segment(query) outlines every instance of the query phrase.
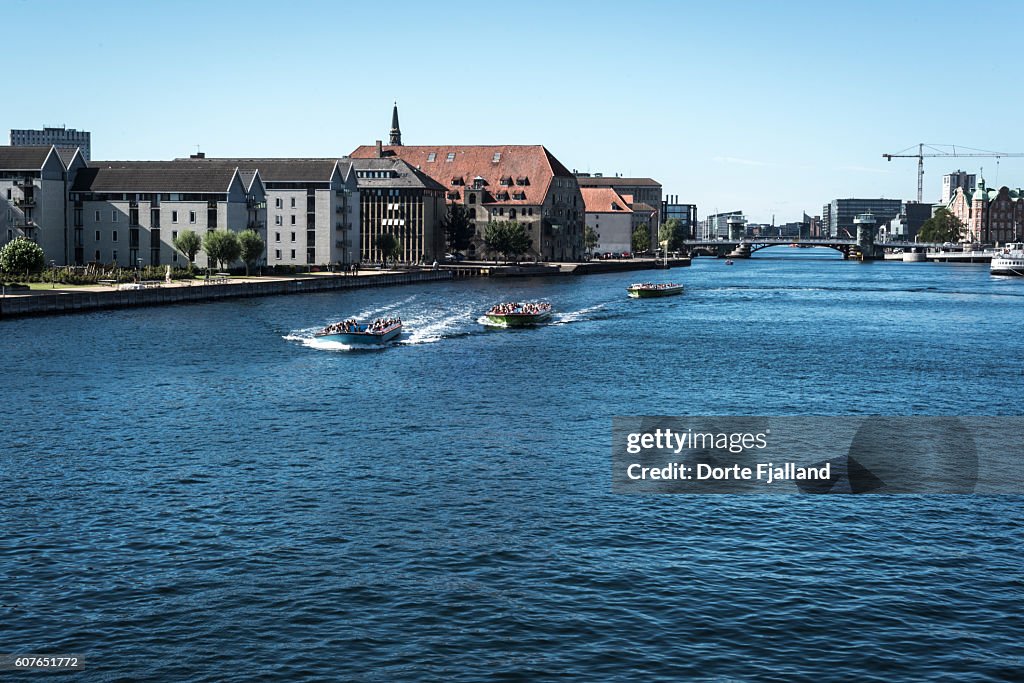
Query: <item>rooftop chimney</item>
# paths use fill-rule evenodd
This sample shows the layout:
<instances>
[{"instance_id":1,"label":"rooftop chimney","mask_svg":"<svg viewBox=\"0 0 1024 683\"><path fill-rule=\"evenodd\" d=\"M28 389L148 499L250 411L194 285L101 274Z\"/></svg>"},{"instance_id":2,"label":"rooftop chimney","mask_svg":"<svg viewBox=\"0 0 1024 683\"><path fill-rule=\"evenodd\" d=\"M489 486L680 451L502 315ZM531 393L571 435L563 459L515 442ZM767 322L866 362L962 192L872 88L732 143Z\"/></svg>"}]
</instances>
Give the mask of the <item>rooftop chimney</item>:
<instances>
[{"instance_id":1,"label":"rooftop chimney","mask_svg":"<svg viewBox=\"0 0 1024 683\"><path fill-rule=\"evenodd\" d=\"M376 140L376 158L383 158L382 144L382 140Z\"/></svg>"},{"instance_id":2,"label":"rooftop chimney","mask_svg":"<svg viewBox=\"0 0 1024 683\"><path fill-rule=\"evenodd\" d=\"M205 153L201 152L196 152L198 153L191 154L190 157L192 159L205 159Z\"/></svg>"}]
</instances>

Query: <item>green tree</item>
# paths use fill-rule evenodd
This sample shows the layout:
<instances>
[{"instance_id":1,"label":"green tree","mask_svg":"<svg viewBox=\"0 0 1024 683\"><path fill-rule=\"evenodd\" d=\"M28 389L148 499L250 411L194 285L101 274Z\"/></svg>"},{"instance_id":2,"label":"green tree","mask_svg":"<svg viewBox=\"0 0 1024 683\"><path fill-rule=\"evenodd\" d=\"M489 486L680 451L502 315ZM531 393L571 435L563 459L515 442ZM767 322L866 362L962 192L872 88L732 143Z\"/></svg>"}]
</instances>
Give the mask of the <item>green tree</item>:
<instances>
[{"instance_id":1,"label":"green tree","mask_svg":"<svg viewBox=\"0 0 1024 683\"><path fill-rule=\"evenodd\" d=\"M650 246L650 231L648 226L645 224L637 227L632 234L632 248L634 252L645 252L649 250Z\"/></svg>"},{"instance_id":2,"label":"green tree","mask_svg":"<svg viewBox=\"0 0 1024 683\"><path fill-rule=\"evenodd\" d=\"M507 254L510 248L510 236L507 222L503 221L492 221L487 224L484 233L484 240L486 247L494 256L495 263L497 263L497 254Z\"/></svg>"},{"instance_id":3,"label":"green tree","mask_svg":"<svg viewBox=\"0 0 1024 683\"><path fill-rule=\"evenodd\" d=\"M509 253L518 261L520 256L529 251L532 246L532 240L526 227L517 221L510 221L508 226L509 236Z\"/></svg>"},{"instance_id":4,"label":"green tree","mask_svg":"<svg viewBox=\"0 0 1024 683\"><path fill-rule=\"evenodd\" d=\"M203 240L203 248L210 262L215 265L219 264L224 267L229 267L234 261L238 260L241 254L241 245L236 233L226 230L215 230L207 233Z\"/></svg>"},{"instance_id":5,"label":"green tree","mask_svg":"<svg viewBox=\"0 0 1024 683\"><path fill-rule=\"evenodd\" d=\"M250 229L248 229L238 234L238 240L240 247L240 255L246 266L246 275L248 276L250 272L250 266L255 264L264 254L265 243L257 232Z\"/></svg>"},{"instance_id":6,"label":"green tree","mask_svg":"<svg viewBox=\"0 0 1024 683\"><path fill-rule=\"evenodd\" d=\"M600 242L600 236L591 225L586 225L584 231L584 246L586 251L589 255L593 255L593 250L597 247Z\"/></svg>"},{"instance_id":7,"label":"green tree","mask_svg":"<svg viewBox=\"0 0 1024 683\"><path fill-rule=\"evenodd\" d=\"M659 241L663 243L668 241L668 251L674 251L679 249L684 238L681 220L672 218L663 223L659 230Z\"/></svg>"},{"instance_id":8,"label":"green tree","mask_svg":"<svg viewBox=\"0 0 1024 683\"><path fill-rule=\"evenodd\" d=\"M940 243L960 241L964 227L962 222L946 208L939 208L931 218L924 222L918 234L919 241Z\"/></svg>"},{"instance_id":9,"label":"green tree","mask_svg":"<svg viewBox=\"0 0 1024 683\"><path fill-rule=\"evenodd\" d=\"M487 249L495 255L495 263L497 263L497 254L503 254L506 262L512 257L518 257L531 249L532 245L532 240L526 227L517 221L492 221L487 224L484 235L484 241Z\"/></svg>"},{"instance_id":10,"label":"green tree","mask_svg":"<svg viewBox=\"0 0 1024 683\"><path fill-rule=\"evenodd\" d=\"M41 272L45 265L45 256L43 250L37 243L24 237L18 237L5 245L0 252L0 270L13 275L24 273L27 281L30 273Z\"/></svg>"},{"instance_id":11,"label":"green tree","mask_svg":"<svg viewBox=\"0 0 1024 683\"><path fill-rule=\"evenodd\" d=\"M385 231L376 237L376 246L381 253L383 259L386 265L388 259L396 260L400 256L402 251L401 244L396 236Z\"/></svg>"},{"instance_id":12,"label":"green tree","mask_svg":"<svg viewBox=\"0 0 1024 683\"><path fill-rule=\"evenodd\" d=\"M453 251L462 251L468 249L475 234L475 224L469 217L467 209L462 204L452 204L449 208L449 212L441 222L448 248Z\"/></svg>"},{"instance_id":13,"label":"green tree","mask_svg":"<svg viewBox=\"0 0 1024 683\"><path fill-rule=\"evenodd\" d=\"M189 267L191 271L196 255L202 247L202 241L199 235L195 232L191 230L184 230L177 235L172 241L174 247L186 257L189 263Z\"/></svg>"}]
</instances>

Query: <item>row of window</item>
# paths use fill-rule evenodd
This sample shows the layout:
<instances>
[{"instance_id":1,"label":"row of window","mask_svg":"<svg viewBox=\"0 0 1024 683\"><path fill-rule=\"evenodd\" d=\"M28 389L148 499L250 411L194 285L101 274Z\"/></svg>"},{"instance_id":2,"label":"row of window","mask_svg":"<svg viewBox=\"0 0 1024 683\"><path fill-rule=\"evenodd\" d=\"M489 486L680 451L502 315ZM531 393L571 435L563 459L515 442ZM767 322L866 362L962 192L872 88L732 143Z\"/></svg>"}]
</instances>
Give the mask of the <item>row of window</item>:
<instances>
[{"instance_id":1,"label":"row of window","mask_svg":"<svg viewBox=\"0 0 1024 683\"><path fill-rule=\"evenodd\" d=\"M159 254L157 250L151 250L151 265L158 265L159 261ZM94 262L98 263L102 263L101 254L101 250L96 249L94 253ZM111 253L111 263L118 263L118 250L114 249ZM172 263L178 263L178 255L176 251L172 255ZM139 259L136 256L135 263L130 263L126 264L133 267L139 264L138 263Z\"/></svg>"},{"instance_id":2,"label":"row of window","mask_svg":"<svg viewBox=\"0 0 1024 683\"><path fill-rule=\"evenodd\" d=\"M114 229L111 233L111 242L118 242L118 231ZM100 230L96 230L94 234L95 234L95 241L98 242L102 240L102 234ZM171 235L173 240L178 238L178 231L172 231ZM159 229L156 229L149 234L155 235L159 235Z\"/></svg>"},{"instance_id":3,"label":"row of window","mask_svg":"<svg viewBox=\"0 0 1024 683\"><path fill-rule=\"evenodd\" d=\"M315 249L311 247L307 249L306 262L308 264L315 264ZM282 250L276 249L274 252L274 260L282 260ZM295 249L290 249L290 259L294 261L297 253Z\"/></svg>"},{"instance_id":4,"label":"row of window","mask_svg":"<svg viewBox=\"0 0 1024 683\"><path fill-rule=\"evenodd\" d=\"M189 211L188 222L194 225L197 221L197 211ZM116 210L111 210L111 222L117 223L121 214ZM178 223L179 213L177 210L171 210L171 223ZM98 223L102 222L102 214L101 210L95 210L94 215L94 222ZM137 224L137 215L135 221Z\"/></svg>"},{"instance_id":5,"label":"row of window","mask_svg":"<svg viewBox=\"0 0 1024 683\"><path fill-rule=\"evenodd\" d=\"M275 208L279 209L284 208L284 199L278 196L275 200ZM296 197L290 197L290 208L297 208L297 201ZM306 199L312 199L311 196Z\"/></svg>"},{"instance_id":6,"label":"row of window","mask_svg":"<svg viewBox=\"0 0 1024 683\"><path fill-rule=\"evenodd\" d=\"M499 208L491 210L491 216L505 216L505 209L502 207ZM523 216L534 216L533 209L534 208L530 207L521 210L518 215ZM510 208L508 214L511 219L515 219L517 215L517 212L515 208ZM471 218L476 218L476 213L475 209L470 209L469 212Z\"/></svg>"}]
</instances>

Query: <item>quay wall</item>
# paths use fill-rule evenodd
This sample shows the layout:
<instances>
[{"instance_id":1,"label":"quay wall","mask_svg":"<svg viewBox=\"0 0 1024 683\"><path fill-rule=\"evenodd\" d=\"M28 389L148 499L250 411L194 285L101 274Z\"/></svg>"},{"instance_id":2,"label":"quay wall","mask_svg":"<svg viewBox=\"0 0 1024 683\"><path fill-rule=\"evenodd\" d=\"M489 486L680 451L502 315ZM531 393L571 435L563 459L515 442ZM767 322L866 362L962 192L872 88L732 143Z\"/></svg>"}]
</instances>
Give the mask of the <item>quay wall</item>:
<instances>
[{"instance_id":1,"label":"quay wall","mask_svg":"<svg viewBox=\"0 0 1024 683\"><path fill-rule=\"evenodd\" d=\"M54 294L34 292L30 295L8 296L0 300L0 319L26 316L64 314L109 309L205 302L224 299L318 292L344 289L400 285L453 279L450 271L421 271L361 276L319 276L281 280L165 287L137 290L87 291L65 291Z\"/></svg>"},{"instance_id":2,"label":"quay wall","mask_svg":"<svg viewBox=\"0 0 1024 683\"><path fill-rule=\"evenodd\" d=\"M660 269L664 267L662 262L644 259L621 261L593 261L585 263L576 264L570 272L577 275L643 270ZM668 263L668 268L685 267L691 265L691 258L669 258Z\"/></svg>"}]
</instances>

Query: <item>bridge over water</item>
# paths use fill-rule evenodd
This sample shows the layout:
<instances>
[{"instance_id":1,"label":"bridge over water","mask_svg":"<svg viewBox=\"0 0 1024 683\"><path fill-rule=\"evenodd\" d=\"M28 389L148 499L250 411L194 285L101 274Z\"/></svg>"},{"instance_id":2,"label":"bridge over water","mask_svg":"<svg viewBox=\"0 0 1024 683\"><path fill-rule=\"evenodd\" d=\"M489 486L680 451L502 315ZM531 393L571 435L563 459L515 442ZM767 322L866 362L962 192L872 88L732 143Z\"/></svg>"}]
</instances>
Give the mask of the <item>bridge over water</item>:
<instances>
[{"instance_id":1,"label":"bridge over water","mask_svg":"<svg viewBox=\"0 0 1024 683\"><path fill-rule=\"evenodd\" d=\"M705 255L710 256L738 258L749 258L752 254L765 248L781 246L825 247L840 251L846 259L853 258L864 260L882 259L886 249L901 249L915 251L923 251L942 248L942 244L899 241L877 242L865 236L859 239L826 238L760 238L756 237L737 239L695 240L684 240L681 247L691 256Z\"/></svg>"}]
</instances>

